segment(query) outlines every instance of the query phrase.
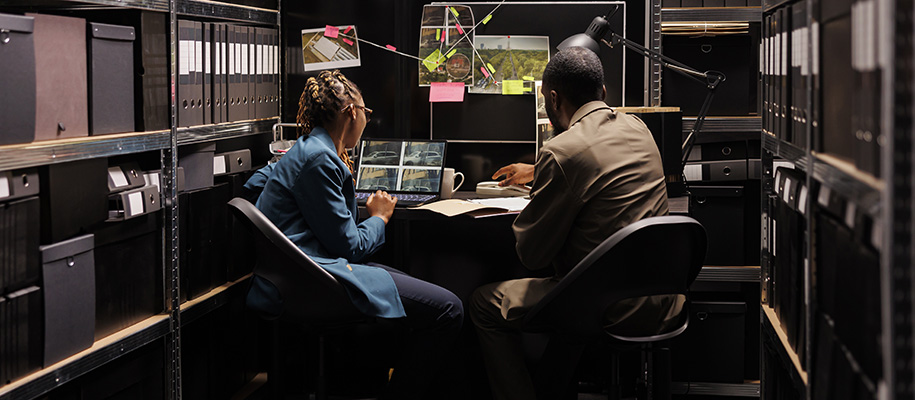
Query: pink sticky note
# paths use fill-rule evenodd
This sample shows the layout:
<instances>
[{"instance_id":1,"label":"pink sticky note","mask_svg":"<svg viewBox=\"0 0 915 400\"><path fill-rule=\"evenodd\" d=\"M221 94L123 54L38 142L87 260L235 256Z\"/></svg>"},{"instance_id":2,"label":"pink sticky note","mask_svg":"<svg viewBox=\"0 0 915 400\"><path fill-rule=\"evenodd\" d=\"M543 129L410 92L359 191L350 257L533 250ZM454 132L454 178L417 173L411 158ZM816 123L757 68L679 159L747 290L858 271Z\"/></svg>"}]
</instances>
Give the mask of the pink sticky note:
<instances>
[{"instance_id":1,"label":"pink sticky note","mask_svg":"<svg viewBox=\"0 0 915 400\"><path fill-rule=\"evenodd\" d=\"M343 38L345 39L342 39L345 43L351 46L355 43L354 42L350 40Z\"/></svg>"},{"instance_id":2,"label":"pink sticky note","mask_svg":"<svg viewBox=\"0 0 915 400\"><path fill-rule=\"evenodd\" d=\"M325 29L324 36L330 38L338 38L339 28L334 26L326 25Z\"/></svg>"},{"instance_id":3,"label":"pink sticky note","mask_svg":"<svg viewBox=\"0 0 915 400\"><path fill-rule=\"evenodd\" d=\"M432 82L431 85L429 102L463 102L464 96L464 83L460 82Z\"/></svg>"},{"instance_id":4,"label":"pink sticky note","mask_svg":"<svg viewBox=\"0 0 915 400\"><path fill-rule=\"evenodd\" d=\"M455 25L459 33L463 35L464 33L464 32L460 24L457 24Z\"/></svg>"},{"instance_id":5,"label":"pink sticky note","mask_svg":"<svg viewBox=\"0 0 915 400\"><path fill-rule=\"evenodd\" d=\"M444 43L445 39L445 35L446 34L442 33L440 41L443 43Z\"/></svg>"},{"instance_id":6,"label":"pink sticky note","mask_svg":"<svg viewBox=\"0 0 915 400\"><path fill-rule=\"evenodd\" d=\"M348 26L344 31L343 33L346 34L351 30L354 28L352 26Z\"/></svg>"},{"instance_id":7,"label":"pink sticky note","mask_svg":"<svg viewBox=\"0 0 915 400\"><path fill-rule=\"evenodd\" d=\"M396 47L393 46L388 44L388 45L384 46L388 49L392 51L396 51Z\"/></svg>"},{"instance_id":8,"label":"pink sticky note","mask_svg":"<svg viewBox=\"0 0 915 400\"><path fill-rule=\"evenodd\" d=\"M490 75L488 71L485 67L480 67L480 69L482 72L487 78L491 76Z\"/></svg>"}]
</instances>

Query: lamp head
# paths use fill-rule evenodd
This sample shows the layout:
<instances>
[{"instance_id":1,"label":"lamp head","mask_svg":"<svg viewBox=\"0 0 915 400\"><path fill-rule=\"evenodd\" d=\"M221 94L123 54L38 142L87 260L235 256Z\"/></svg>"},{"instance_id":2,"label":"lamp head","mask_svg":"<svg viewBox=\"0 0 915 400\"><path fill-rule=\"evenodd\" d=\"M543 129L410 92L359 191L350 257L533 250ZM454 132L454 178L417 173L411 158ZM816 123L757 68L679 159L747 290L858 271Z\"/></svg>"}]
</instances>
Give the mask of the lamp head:
<instances>
[{"instance_id":1,"label":"lamp head","mask_svg":"<svg viewBox=\"0 0 915 400\"><path fill-rule=\"evenodd\" d=\"M596 54L600 55L600 47L599 42L606 34L609 30L610 26L608 19L603 16L597 16L592 21L585 33L576 34L571 36L560 43L556 48L561 51L570 47L582 47L592 51Z\"/></svg>"}]
</instances>

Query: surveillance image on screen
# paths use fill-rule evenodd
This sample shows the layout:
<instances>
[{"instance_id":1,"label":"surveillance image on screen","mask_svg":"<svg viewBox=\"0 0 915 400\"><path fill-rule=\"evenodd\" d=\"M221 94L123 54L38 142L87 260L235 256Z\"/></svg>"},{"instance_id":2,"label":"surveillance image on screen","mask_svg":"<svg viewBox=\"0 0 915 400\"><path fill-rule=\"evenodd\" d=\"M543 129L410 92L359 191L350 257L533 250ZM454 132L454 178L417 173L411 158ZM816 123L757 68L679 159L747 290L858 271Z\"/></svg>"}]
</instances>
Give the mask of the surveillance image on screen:
<instances>
[{"instance_id":1,"label":"surveillance image on screen","mask_svg":"<svg viewBox=\"0 0 915 400\"><path fill-rule=\"evenodd\" d=\"M398 168L366 167L362 167L359 172L359 176L357 189L362 190L382 190L387 191L396 190Z\"/></svg>"},{"instance_id":2,"label":"surveillance image on screen","mask_svg":"<svg viewBox=\"0 0 915 400\"><path fill-rule=\"evenodd\" d=\"M410 192L438 192L440 185L441 173L441 169L404 169L401 181L400 190Z\"/></svg>"},{"instance_id":3,"label":"surveillance image on screen","mask_svg":"<svg viewBox=\"0 0 915 400\"><path fill-rule=\"evenodd\" d=\"M398 141L366 141L361 151L361 159L360 163L363 165L399 165L400 156L402 149L402 142Z\"/></svg>"},{"instance_id":4,"label":"surveillance image on screen","mask_svg":"<svg viewBox=\"0 0 915 400\"><path fill-rule=\"evenodd\" d=\"M357 38L355 26L350 25L337 26L339 30L337 37L325 37L325 28L305 29L301 31L302 41L302 51L304 67L304 71L311 71L360 66L359 44Z\"/></svg>"},{"instance_id":5,"label":"surveillance image on screen","mask_svg":"<svg viewBox=\"0 0 915 400\"><path fill-rule=\"evenodd\" d=\"M443 161L445 143L431 143L416 142L408 143L405 150L404 165L417 166L441 166Z\"/></svg>"}]
</instances>

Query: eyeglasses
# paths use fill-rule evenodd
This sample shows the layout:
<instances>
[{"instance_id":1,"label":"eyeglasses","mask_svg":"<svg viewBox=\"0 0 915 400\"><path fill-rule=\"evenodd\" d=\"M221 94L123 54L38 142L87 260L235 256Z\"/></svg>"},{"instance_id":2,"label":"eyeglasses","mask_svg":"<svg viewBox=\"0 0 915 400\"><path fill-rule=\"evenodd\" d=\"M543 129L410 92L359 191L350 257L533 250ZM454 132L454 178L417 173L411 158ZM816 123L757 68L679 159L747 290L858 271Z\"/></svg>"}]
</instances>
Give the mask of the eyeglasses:
<instances>
[{"instance_id":1,"label":"eyeglasses","mask_svg":"<svg viewBox=\"0 0 915 400\"><path fill-rule=\"evenodd\" d=\"M371 116L373 112L373 110L367 107L352 103L342 109L341 112L345 111L351 107L353 108L357 108L363 110L364 113L366 118L366 122L369 122L371 120Z\"/></svg>"}]
</instances>

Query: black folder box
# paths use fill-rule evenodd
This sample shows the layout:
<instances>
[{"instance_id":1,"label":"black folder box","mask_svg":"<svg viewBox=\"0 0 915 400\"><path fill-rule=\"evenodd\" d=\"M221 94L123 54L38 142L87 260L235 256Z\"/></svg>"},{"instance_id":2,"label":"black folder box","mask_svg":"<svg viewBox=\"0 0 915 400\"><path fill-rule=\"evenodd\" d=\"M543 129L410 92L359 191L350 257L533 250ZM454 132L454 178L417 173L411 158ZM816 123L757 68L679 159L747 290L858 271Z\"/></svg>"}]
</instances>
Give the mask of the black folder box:
<instances>
[{"instance_id":1,"label":"black folder box","mask_svg":"<svg viewBox=\"0 0 915 400\"><path fill-rule=\"evenodd\" d=\"M244 227L230 212L226 219L229 244L229 255L226 266L228 280L234 281L249 273L253 272L255 258L253 249L254 237L252 232ZM243 186L253 174L253 170L239 173L224 175L216 177L216 183L226 183L228 187L225 203L236 197L247 198L251 197L250 191Z\"/></svg>"},{"instance_id":2,"label":"black folder box","mask_svg":"<svg viewBox=\"0 0 915 400\"><path fill-rule=\"evenodd\" d=\"M17 290L23 287L38 283L40 275L39 239L40 209L38 196L29 198L0 203L0 254L4 255L0 259L0 294Z\"/></svg>"},{"instance_id":3,"label":"black folder box","mask_svg":"<svg viewBox=\"0 0 915 400\"><path fill-rule=\"evenodd\" d=\"M36 286L31 286L0 296L0 338L4 338L0 343L0 385L6 384L42 367L43 340L42 295L40 288Z\"/></svg>"},{"instance_id":4,"label":"black folder box","mask_svg":"<svg viewBox=\"0 0 915 400\"><path fill-rule=\"evenodd\" d=\"M94 236L89 234L40 248L42 255L42 287L44 295L44 366L47 367L91 346L94 338L95 308L95 287Z\"/></svg>"},{"instance_id":5,"label":"black folder box","mask_svg":"<svg viewBox=\"0 0 915 400\"><path fill-rule=\"evenodd\" d=\"M48 244L58 242L86 232L88 228L107 219L108 215L107 205L108 199L107 169L108 163L105 157L57 164L53 164L42 167L40 171L41 175L41 244Z\"/></svg>"},{"instance_id":6,"label":"black folder box","mask_svg":"<svg viewBox=\"0 0 915 400\"><path fill-rule=\"evenodd\" d=\"M171 125L170 116L170 71L169 56L170 52L169 39L169 24L168 13L143 11L139 15L140 25L139 44L135 50L134 63L139 67L137 72L139 79L134 79L136 104L135 111L135 119L137 123L137 131L151 131L168 129Z\"/></svg>"},{"instance_id":7,"label":"black folder box","mask_svg":"<svg viewBox=\"0 0 915 400\"><path fill-rule=\"evenodd\" d=\"M213 186L214 166L214 158L216 147L215 143L205 143L179 147L179 166L183 168L185 172L185 189L189 191L205 188Z\"/></svg>"},{"instance_id":8,"label":"black folder box","mask_svg":"<svg viewBox=\"0 0 915 400\"><path fill-rule=\"evenodd\" d=\"M674 381L691 382L744 383L744 350L746 302L708 302L692 301L689 308L690 316L689 329L671 342L672 377Z\"/></svg>"},{"instance_id":9,"label":"black folder box","mask_svg":"<svg viewBox=\"0 0 915 400\"><path fill-rule=\"evenodd\" d=\"M854 80L854 72L851 65L852 60L851 47L852 28L850 15L839 19L822 24L822 61L821 66L822 82L829 82L822 86L822 100L823 114L821 131L820 145L817 150L837 156L853 162L855 150L855 139L852 120L853 111L852 106L852 100L855 94Z\"/></svg>"},{"instance_id":10,"label":"black folder box","mask_svg":"<svg viewBox=\"0 0 915 400\"><path fill-rule=\"evenodd\" d=\"M135 131L134 108L134 81L133 48L136 36L134 27L94 23L89 23L88 35L89 67L89 130L91 135L125 132Z\"/></svg>"},{"instance_id":11,"label":"black folder box","mask_svg":"<svg viewBox=\"0 0 915 400\"><path fill-rule=\"evenodd\" d=\"M0 135L0 145L24 143L30 142L34 139L35 125L36 84L35 53L33 35L34 21L32 17L4 14L0 14L0 93L5 93L0 98L0 126L4 127Z\"/></svg>"},{"instance_id":12,"label":"black folder box","mask_svg":"<svg viewBox=\"0 0 915 400\"><path fill-rule=\"evenodd\" d=\"M692 216L705 227L708 237L708 249L706 255L705 264L723 266L745 265L745 258L744 199L744 188L740 186L691 186Z\"/></svg>"},{"instance_id":13,"label":"black folder box","mask_svg":"<svg viewBox=\"0 0 915 400\"><path fill-rule=\"evenodd\" d=\"M665 36L663 40L663 54L699 71L714 70L723 72L727 79L718 86L708 112L712 116L738 116L755 115L757 111L756 89L757 81L758 48L755 44L760 38L748 34L709 37ZM662 104L666 106L679 106L684 115L696 116L708 92L704 85L668 69L663 69L662 74L664 88L662 92Z\"/></svg>"},{"instance_id":14,"label":"black folder box","mask_svg":"<svg viewBox=\"0 0 915 400\"><path fill-rule=\"evenodd\" d=\"M226 282L226 263L227 251L226 230L228 187L225 183L208 188L190 191L179 194L179 235L182 239L179 243L179 262L182 267L181 282L181 298L193 299Z\"/></svg>"},{"instance_id":15,"label":"black folder box","mask_svg":"<svg viewBox=\"0 0 915 400\"><path fill-rule=\"evenodd\" d=\"M95 338L100 339L162 311L162 264L159 228L161 217L160 213L153 213L125 221L107 222L95 230L95 270L96 298Z\"/></svg>"}]
</instances>

